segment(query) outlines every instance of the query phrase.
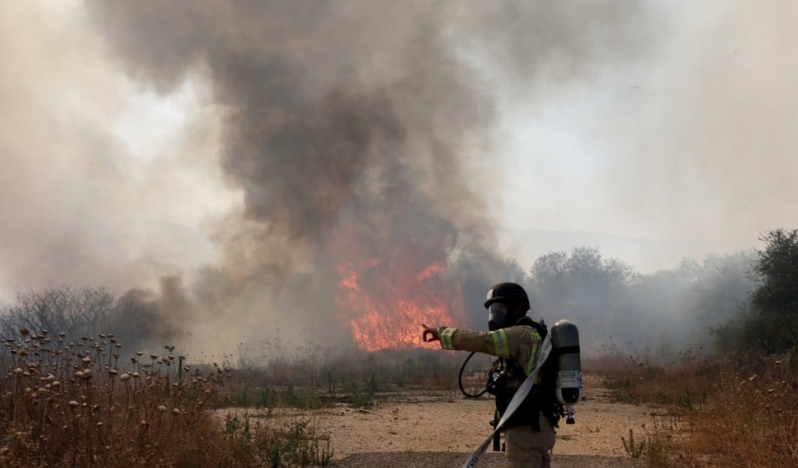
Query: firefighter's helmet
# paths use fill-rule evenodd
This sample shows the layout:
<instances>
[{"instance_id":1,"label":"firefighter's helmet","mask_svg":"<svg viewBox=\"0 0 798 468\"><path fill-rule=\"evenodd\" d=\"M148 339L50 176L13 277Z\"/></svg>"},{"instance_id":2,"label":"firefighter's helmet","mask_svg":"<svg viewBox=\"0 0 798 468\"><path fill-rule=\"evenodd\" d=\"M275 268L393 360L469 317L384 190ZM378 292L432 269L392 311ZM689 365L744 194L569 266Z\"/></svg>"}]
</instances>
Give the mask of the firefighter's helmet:
<instances>
[{"instance_id":1,"label":"firefighter's helmet","mask_svg":"<svg viewBox=\"0 0 798 468\"><path fill-rule=\"evenodd\" d=\"M528 311L530 307L529 300L526 292L523 287L516 283L508 282L503 282L495 285L487 292L487 299L484 305L487 309L493 302L502 302L508 304L514 304L521 305L524 311Z\"/></svg>"}]
</instances>

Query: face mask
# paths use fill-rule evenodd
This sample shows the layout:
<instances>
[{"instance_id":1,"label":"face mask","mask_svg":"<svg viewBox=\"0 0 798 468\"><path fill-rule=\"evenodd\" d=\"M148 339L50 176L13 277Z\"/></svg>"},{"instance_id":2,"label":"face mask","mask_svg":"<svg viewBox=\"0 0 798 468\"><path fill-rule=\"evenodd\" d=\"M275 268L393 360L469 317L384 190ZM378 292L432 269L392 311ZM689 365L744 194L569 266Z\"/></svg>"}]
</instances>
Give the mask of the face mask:
<instances>
[{"instance_id":1,"label":"face mask","mask_svg":"<svg viewBox=\"0 0 798 468\"><path fill-rule=\"evenodd\" d=\"M499 302L494 302L488 306L488 322L489 330L492 331L503 328L507 323L508 308L506 304Z\"/></svg>"}]
</instances>

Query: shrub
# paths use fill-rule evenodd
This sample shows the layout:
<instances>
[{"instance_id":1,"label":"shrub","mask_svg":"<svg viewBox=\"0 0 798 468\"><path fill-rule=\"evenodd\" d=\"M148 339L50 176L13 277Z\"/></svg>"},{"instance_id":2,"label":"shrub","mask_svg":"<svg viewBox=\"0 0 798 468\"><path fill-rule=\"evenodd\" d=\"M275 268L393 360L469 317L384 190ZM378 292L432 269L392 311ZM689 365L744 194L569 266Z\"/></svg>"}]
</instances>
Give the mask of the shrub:
<instances>
[{"instance_id":1,"label":"shrub","mask_svg":"<svg viewBox=\"0 0 798 468\"><path fill-rule=\"evenodd\" d=\"M160 356L138 353L124 365L120 358L120 344L112 333L68 342L66 332L53 337L45 330L34 332L22 328L18 338L5 339L0 350L0 465L11 467L152 467L263 467L264 460L275 459L280 463L266 466L306 466L330 462L330 446L320 449L319 444L306 429L306 423L299 423L280 432L250 427L248 420L227 420L222 425L210 409L218 404L218 396L230 374L229 370L217 365L204 374L186 365L183 356L174 356L174 347L166 347L166 353Z\"/></svg>"},{"instance_id":2,"label":"shrub","mask_svg":"<svg viewBox=\"0 0 798 468\"><path fill-rule=\"evenodd\" d=\"M653 372L643 363L633 358L624 366L618 366L617 359L605 370L601 370L607 383L620 398L627 401L660 403L665 405L668 414L656 416L642 454L652 468L689 467L731 467L766 466L772 468L798 467L798 401L794 398L798 385L798 358L791 352L779 355L749 355L743 360L740 355L702 359L687 355L678 363Z\"/></svg>"}]
</instances>

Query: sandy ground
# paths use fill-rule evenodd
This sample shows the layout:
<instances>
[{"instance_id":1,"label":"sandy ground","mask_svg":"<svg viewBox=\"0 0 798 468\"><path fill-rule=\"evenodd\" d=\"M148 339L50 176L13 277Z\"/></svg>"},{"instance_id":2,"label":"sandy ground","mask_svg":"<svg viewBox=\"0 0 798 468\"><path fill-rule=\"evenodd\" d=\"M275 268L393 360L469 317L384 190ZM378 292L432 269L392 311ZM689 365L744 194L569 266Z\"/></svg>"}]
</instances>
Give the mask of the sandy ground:
<instances>
[{"instance_id":1,"label":"sandy ground","mask_svg":"<svg viewBox=\"0 0 798 468\"><path fill-rule=\"evenodd\" d=\"M390 397L367 410L343 406L303 413L292 411L273 412L269 418L258 418L259 414L250 410L249 414L260 420L274 423L284 418L308 417L318 436L328 437L334 452L334 466L342 468L373 467L461 467L466 457L492 431L489 425L493 412L493 401L489 399L466 399L456 392L409 392ZM625 453L620 437L627 437L630 429L642 438L645 425L651 423L651 416L658 408L612 403L597 379L586 376L585 399L576 406L576 424L568 425L561 421L554 453L553 467L610 467L643 466ZM503 454L492 452L491 447L480 466L491 467L503 466Z\"/></svg>"}]
</instances>

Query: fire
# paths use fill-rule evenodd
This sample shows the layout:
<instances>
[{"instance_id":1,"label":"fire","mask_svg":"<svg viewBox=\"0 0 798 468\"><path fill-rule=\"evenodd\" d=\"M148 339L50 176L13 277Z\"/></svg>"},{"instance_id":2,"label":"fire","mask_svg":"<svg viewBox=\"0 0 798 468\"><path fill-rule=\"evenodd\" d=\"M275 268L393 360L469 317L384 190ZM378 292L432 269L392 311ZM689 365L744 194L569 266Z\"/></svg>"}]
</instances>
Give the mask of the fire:
<instances>
[{"instance_id":1,"label":"fire","mask_svg":"<svg viewBox=\"0 0 798 468\"><path fill-rule=\"evenodd\" d=\"M445 252L443 248L436 250L417 245L418 240L410 237L401 244L381 249L365 241L360 232L354 228L345 236L340 236L337 248L338 293L336 298L341 318L359 348L368 351L439 346L425 343L421 339L422 323L432 326L456 324L464 313L461 286L457 281L446 274Z\"/></svg>"}]
</instances>

